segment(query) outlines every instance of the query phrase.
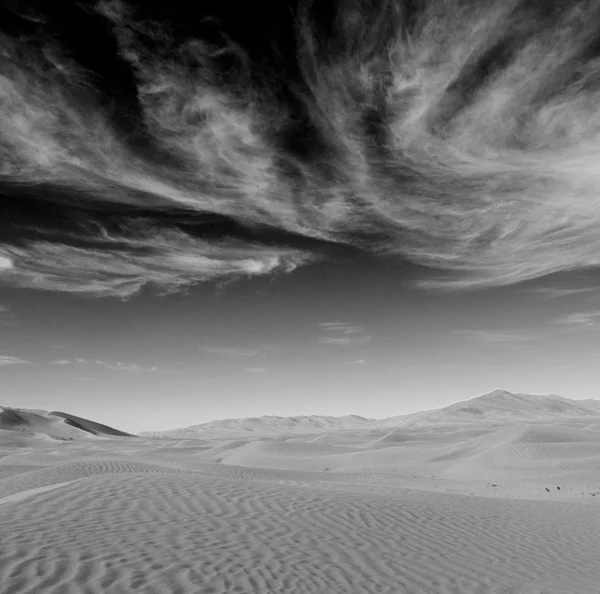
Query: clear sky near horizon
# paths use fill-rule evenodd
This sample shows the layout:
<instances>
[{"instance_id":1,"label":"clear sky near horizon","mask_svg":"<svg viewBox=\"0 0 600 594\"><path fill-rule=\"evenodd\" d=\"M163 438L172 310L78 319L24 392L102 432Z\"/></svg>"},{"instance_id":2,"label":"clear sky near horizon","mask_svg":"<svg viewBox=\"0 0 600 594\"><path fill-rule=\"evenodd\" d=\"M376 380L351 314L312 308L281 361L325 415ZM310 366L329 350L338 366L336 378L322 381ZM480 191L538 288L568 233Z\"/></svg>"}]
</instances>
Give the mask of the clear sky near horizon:
<instances>
[{"instance_id":1,"label":"clear sky near horizon","mask_svg":"<svg viewBox=\"0 0 600 594\"><path fill-rule=\"evenodd\" d=\"M213 282L192 289L186 294L160 296L144 293L125 301L14 289L2 291L1 355L2 405L69 412L133 432L188 426L220 418L268 415L351 414L380 418L441 406L498 388L516 392L560 395L572 398L598 398L597 380L600 357L600 311L595 310L599 290L590 289L592 278L578 275L489 291L443 294L411 288L407 281L421 271L394 263L356 257L351 261L313 265L282 276L238 281L219 288Z\"/></svg>"},{"instance_id":2,"label":"clear sky near horizon","mask_svg":"<svg viewBox=\"0 0 600 594\"><path fill-rule=\"evenodd\" d=\"M185 426L225 417L316 414L385 417L441 406L498 388L525 393L553 393L576 399L597 397L600 356L600 184L599 11L595 2L353 0L266 0L234 4L233 0L149 2L119 0L9 1L0 8L0 405L65 411L133 432Z\"/></svg>"}]
</instances>

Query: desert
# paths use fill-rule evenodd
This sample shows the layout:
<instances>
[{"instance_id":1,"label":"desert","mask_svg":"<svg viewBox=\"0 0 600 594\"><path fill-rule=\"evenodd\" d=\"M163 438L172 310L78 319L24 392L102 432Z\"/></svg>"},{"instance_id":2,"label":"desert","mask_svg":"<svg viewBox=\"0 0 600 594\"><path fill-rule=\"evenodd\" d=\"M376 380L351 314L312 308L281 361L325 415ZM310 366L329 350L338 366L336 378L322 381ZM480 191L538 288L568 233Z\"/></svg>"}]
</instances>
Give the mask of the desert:
<instances>
[{"instance_id":1,"label":"desert","mask_svg":"<svg viewBox=\"0 0 600 594\"><path fill-rule=\"evenodd\" d=\"M600 594L600 0L250 0L1 0L0 19L0 594Z\"/></svg>"},{"instance_id":2,"label":"desert","mask_svg":"<svg viewBox=\"0 0 600 594\"><path fill-rule=\"evenodd\" d=\"M3 407L0 416L0 593L254 593L367 594L597 593L600 582L600 404L552 396L533 396L497 391L439 409L382 420L357 417L270 417L216 421L188 428L133 436L71 415Z\"/></svg>"}]
</instances>

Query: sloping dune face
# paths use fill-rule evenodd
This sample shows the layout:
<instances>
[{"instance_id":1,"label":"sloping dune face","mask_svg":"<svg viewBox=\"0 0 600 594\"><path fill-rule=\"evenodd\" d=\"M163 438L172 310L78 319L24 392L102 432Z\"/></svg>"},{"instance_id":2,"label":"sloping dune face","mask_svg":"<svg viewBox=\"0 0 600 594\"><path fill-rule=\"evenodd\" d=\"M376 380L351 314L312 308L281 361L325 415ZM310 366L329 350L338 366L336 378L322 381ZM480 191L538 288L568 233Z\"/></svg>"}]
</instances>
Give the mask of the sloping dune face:
<instances>
[{"instance_id":1,"label":"sloping dune face","mask_svg":"<svg viewBox=\"0 0 600 594\"><path fill-rule=\"evenodd\" d=\"M110 436L133 437L132 435L86 419L65 413L13 408L0 406L0 431L17 431L45 436L56 439L80 439L92 436Z\"/></svg>"},{"instance_id":2,"label":"sloping dune face","mask_svg":"<svg viewBox=\"0 0 600 594\"><path fill-rule=\"evenodd\" d=\"M113 428L87 419L66 413L54 411L49 415L57 416L65 419L65 422L70 425L96 435L118 436L125 437L132 437L133 435Z\"/></svg>"},{"instance_id":3,"label":"sloping dune face","mask_svg":"<svg viewBox=\"0 0 600 594\"><path fill-rule=\"evenodd\" d=\"M290 432L281 418L274 421L283 431L252 432L232 440L230 428L202 439L110 437L66 440L18 429L29 417L8 411L0 435L0 593L74 593L351 594L599 594L598 535L600 531L600 432L592 429L594 419L584 418L540 423L430 425L417 427L364 427L333 429L325 422L319 434Z\"/></svg>"},{"instance_id":4,"label":"sloping dune face","mask_svg":"<svg viewBox=\"0 0 600 594\"><path fill-rule=\"evenodd\" d=\"M485 435L447 446L437 451L431 462L437 464L441 475L447 479L470 481L475 476L499 483L506 489L523 492L536 488L544 482L552 486L552 491L562 484L563 492L584 494L587 490L594 490L600 482L600 432L549 425L521 425L496 430Z\"/></svg>"},{"instance_id":5,"label":"sloping dune face","mask_svg":"<svg viewBox=\"0 0 600 594\"><path fill-rule=\"evenodd\" d=\"M426 426L432 423L470 423L475 422L502 423L524 421L534 422L537 420L554 421L561 419L576 419L587 417L594 419L600 415L600 409L594 400L575 400L554 395L534 395L513 393L503 390L496 390L468 400L459 401L445 407L382 420L383 424L391 426L399 425L408 426Z\"/></svg>"}]
</instances>

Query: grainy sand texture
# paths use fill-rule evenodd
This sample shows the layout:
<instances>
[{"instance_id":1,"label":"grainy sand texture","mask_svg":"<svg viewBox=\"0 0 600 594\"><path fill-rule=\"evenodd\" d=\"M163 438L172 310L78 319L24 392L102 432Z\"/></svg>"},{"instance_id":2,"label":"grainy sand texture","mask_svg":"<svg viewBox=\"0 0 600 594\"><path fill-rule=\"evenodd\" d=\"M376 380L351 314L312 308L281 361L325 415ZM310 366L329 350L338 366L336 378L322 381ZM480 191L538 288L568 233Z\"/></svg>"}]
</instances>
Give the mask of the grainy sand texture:
<instances>
[{"instance_id":1,"label":"grainy sand texture","mask_svg":"<svg viewBox=\"0 0 600 594\"><path fill-rule=\"evenodd\" d=\"M196 438L114 436L98 431L67 435L65 420L43 411L17 411L23 423L0 429L0 593L23 593L272 594L501 594L598 594L600 588L600 417L540 417L537 422L483 421L408 424L393 426L350 417L331 420L315 417L293 421L272 417L249 421L228 421L224 436L218 437L219 422L195 431ZM281 424L306 427L281 433ZM2 416L8 417L16 410L5 408Z\"/></svg>"}]
</instances>

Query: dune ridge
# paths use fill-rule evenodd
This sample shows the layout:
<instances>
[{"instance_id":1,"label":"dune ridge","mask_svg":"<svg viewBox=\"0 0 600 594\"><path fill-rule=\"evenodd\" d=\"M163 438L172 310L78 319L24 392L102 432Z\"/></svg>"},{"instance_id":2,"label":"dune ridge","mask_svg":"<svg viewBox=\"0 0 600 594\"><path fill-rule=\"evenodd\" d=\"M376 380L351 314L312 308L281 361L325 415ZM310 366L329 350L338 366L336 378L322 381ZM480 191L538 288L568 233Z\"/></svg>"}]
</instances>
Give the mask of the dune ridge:
<instances>
[{"instance_id":1,"label":"dune ridge","mask_svg":"<svg viewBox=\"0 0 600 594\"><path fill-rule=\"evenodd\" d=\"M182 428L139 432L140 437L177 437L188 438L198 436L216 434L264 435L321 433L328 430L338 431L343 430L355 431L361 429L367 430L382 427L412 426L464 422L474 422L504 423L510 421L528 420L535 421L554 421L560 418L574 418L587 417L600 419L600 401L591 399L575 400L552 394L548 395L533 395L509 392L500 388L490 392L467 400L463 400L444 407L380 419L365 418L357 415L331 416L316 415L287 417L275 416L217 420Z\"/></svg>"},{"instance_id":2,"label":"dune ridge","mask_svg":"<svg viewBox=\"0 0 600 594\"><path fill-rule=\"evenodd\" d=\"M0 431L20 431L43 435L56 439L79 439L94 436L109 436L134 437L134 434L127 433L99 423L66 413L41 410L23 409L4 406L0 406Z\"/></svg>"}]
</instances>

